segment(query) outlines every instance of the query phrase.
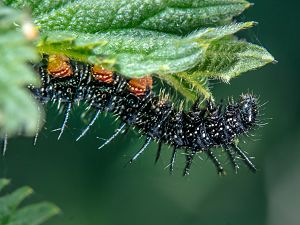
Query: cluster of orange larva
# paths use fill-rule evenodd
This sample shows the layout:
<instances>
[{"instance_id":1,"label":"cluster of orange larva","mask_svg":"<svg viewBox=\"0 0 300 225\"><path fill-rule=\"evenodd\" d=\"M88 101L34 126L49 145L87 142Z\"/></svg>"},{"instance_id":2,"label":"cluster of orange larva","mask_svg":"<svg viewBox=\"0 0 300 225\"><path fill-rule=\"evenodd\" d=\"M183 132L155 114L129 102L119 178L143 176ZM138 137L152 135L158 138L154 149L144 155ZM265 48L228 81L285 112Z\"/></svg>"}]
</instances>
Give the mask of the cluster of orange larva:
<instances>
[{"instance_id":1,"label":"cluster of orange larva","mask_svg":"<svg viewBox=\"0 0 300 225\"><path fill-rule=\"evenodd\" d=\"M159 157L162 143L172 146L173 150L170 163L170 171L172 171L178 149L184 149L186 157L186 165L184 171L184 175L188 174L193 159L196 153L204 152L213 163L220 174L224 174L223 166L218 160L212 149L216 147L223 147L233 167L237 170L239 166L237 160L239 156L251 170L255 172L255 167L249 158L236 144L235 140L242 134L246 133L257 124L257 99L251 94L242 95L239 102L230 101L227 105L218 105L208 100L205 107L201 108L197 103L188 111L175 108L168 98L157 97L152 91L153 81L151 76L140 78L127 79L115 72L106 69L99 65L91 65L72 60L62 55L53 55L44 58L42 62L36 66L42 81L41 88L29 87L41 102L55 101L66 104L67 108L64 121L59 133L60 138L66 126L73 103L81 101L90 105L88 109L96 110L95 116L77 139L78 140L86 134L89 129L95 122L101 112L111 112L121 120L121 125L116 131L99 149L109 143L127 127L136 127L146 138L145 144L134 156L130 162L134 161L147 147L153 141L159 142L159 146L156 161Z\"/></svg>"},{"instance_id":2,"label":"cluster of orange larva","mask_svg":"<svg viewBox=\"0 0 300 225\"><path fill-rule=\"evenodd\" d=\"M65 78L74 75L74 73L70 63L70 59L64 55L50 55L48 59L47 71L52 77L57 78ZM151 76L146 76L141 78L133 78L128 81L128 88L130 92L138 96L146 94L147 89L152 89L153 84L153 80ZM108 84L113 82L114 71L108 70L99 65L93 65L91 68L91 72L94 79Z\"/></svg>"}]
</instances>

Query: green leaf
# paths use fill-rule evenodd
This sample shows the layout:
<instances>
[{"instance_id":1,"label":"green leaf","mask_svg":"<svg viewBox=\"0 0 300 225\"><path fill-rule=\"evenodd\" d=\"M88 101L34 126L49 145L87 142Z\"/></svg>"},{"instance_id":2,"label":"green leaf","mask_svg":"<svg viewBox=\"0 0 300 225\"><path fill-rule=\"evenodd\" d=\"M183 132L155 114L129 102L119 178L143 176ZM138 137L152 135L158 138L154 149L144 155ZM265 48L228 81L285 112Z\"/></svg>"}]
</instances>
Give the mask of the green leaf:
<instances>
[{"instance_id":1,"label":"green leaf","mask_svg":"<svg viewBox=\"0 0 300 225\"><path fill-rule=\"evenodd\" d=\"M141 77L150 74L166 74L182 72L199 64L204 57L207 48L210 42L232 34L252 26L253 22L237 23L220 27L200 29L184 37L152 31L148 31L136 29L124 30L101 33L96 34L98 35L70 32L50 32L47 36L47 32L44 33L44 37L38 45L41 52L53 53L63 53L67 55L71 55L75 58L92 63L106 65L109 69L113 68L122 74L129 77ZM85 50L89 51L95 55L88 57Z\"/></svg>"},{"instance_id":2,"label":"green leaf","mask_svg":"<svg viewBox=\"0 0 300 225\"><path fill-rule=\"evenodd\" d=\"M188 100L194 101L196 99L201 95L205 98L213 98L212 94L209 89L208 79L219 79L227 83L233 78L245 72L258 68L275 61L272 55L264 48L244 41L240 41L232 37L222 39L211 42L205 54L205 58L194 68L184 72L173 74L170 76L161 76L161 78L165 80L179 91Z\"/></svg>"},{"instance_id":3,"label":"green leaf","mask_svg":"<svg viewBox=\"0 0 300 225\"><path fill-rule=\"evenodd\" d=\"M43 1L27 1L21 0L13 1L5 0L4 2L18 8L31 8L36 23L44 30L66 30L87 33L91 33L106 32L115 30L136 28L174 34L183 35L187 34L199 28L223 25L230 22L233 17L238 15L251 5L245 0L121 0L115 0L111 1L103 0Z\"/></svg>"},{"instance_id":4,"label":"green leaf","mask_svg":"<svg viewBox=\"0 0 300 225\"><path fill-rule=\"evenodd\" d=\"M16 213L12 215L10 220L8 224L6 225L36 225L40 224L44 222L55 215L59 213L59 210L54 204L45 202L43 203L39 203L24 207L24 208L19 209Z\"/></svg>"},{"instance_id":5,"label":"green leaf","mask_svg":"<svg viewBox=\"0 0 300 225\"><path fill-rule=\"evenodd\" d=\"M140 77L154 73L172 85L188 99L192 100L201 95L207 98L212 96L208 86L208 79L220 79L226 82L242 73L262 66L273 61L273 57L263 48L249 43L233 39L232 36L238 31L252 27L255 22L233 23L232 19L240 14L252 4L244 0L114 0L110 1L102 0L40 1L19 0L15 1L5 0L5 3L17 8L28 8L32 11L35 23L40 29L42 35L37 45L40 53L53 54L59 53L65 54L71 58L95 64L101 64L108 69L115 70L128 77Z\"/></svg>"},{"instance_id":6,"label":"green leaf","mask_svg":"<svg viewBox=\"0 0 300 225\"><path fill-rule=\"evenodd\" d=\"M19 189L10 194L0 198L0 218L5 218L12 214L22 201L31 194L32 194L33 190L31 188L27 187L23 187Z\"/></svg>"},{"instance_id":7,"label":"green leaf","mask_svg":"<svg viewBox=\"0 0 300 225\"><path fill-rule=\"evenodd\" d=\"M37 121L41 121L41 114L38 109L38 106L33 97L26 87L27 85L32 84L38 85L39 81L38 78L28 65L28 62L33 61L38 59L38 56L33 45L27 40L21 28L24 24L28 22L24 14L6 7L0 7L0 30L1 34L0 39L0 53L1 57L0 64L0 135L8 134L9 136L21 131L25 134L32 135L36 132L38 125Z\"/></svg>"},{"instance_id":8,"label":"green leaf","mask_svg":"<svg viewBox=\"0 0 300 225\"><path fill-rule=\"evenodd\" d=\"M93 63L103 64L109 69L113 68L125 76L134 77L144 76L152 73L167 74L181 72L194 67L202 60L209 42L234 33L242 29L250 27L252 23L233 24L222 27L216 27L230 22L233 17L238 15L251 5L245 0L212 0L208 1L198 0L171 0L146 1L142 0L104 1L80 0L76 1L46 1L6 1L6 4L21 8L28 7L32 10L36 24L40 27L44 38L37 44L41 53L63 53L73 58Z\"/></svg>"},{"instance_id":9,"label":"green leaf","mask_svg":"<svg viewBox=\"0 0 300 225\"><path fill-rule=\"evenodd\" d=\"M6 179L2 178L4 179L0 179L0 190L1 192L3 188L7 186L10 182L10 180Z\"/></svg>"},{"instance_id":10,"label":"green leaf","mask_svg":"<svg viewBox=\"0 0 300 225\"><path fill-rule=\"evenodd\" d=\"M31 205L18 209L18 207L24 199L28 197L34 191L29 187L22 187L10 194L0 197L0 225L37 225L42 223L48 219L59 213L60 210L54 205L50 203L40 203ZM6 179L0 179L0 189L7 185L10 182Z\"/></svg>"},{"instance_id":11,"label":"green leaf","mask_svg":"<svg viewBox=\"0 0 300 225\"><path fill-rule=\"evenodd\" d=\"M194 70L198 77L205 77L221 79L225 82L229 82L233 78L239 75L244 72L251 70L256 69L274 61L273 57L267 50L262 47L243 41L228 39L212 42L206 52L205 60L202 61Z\"/></svg>"}]
</instances>

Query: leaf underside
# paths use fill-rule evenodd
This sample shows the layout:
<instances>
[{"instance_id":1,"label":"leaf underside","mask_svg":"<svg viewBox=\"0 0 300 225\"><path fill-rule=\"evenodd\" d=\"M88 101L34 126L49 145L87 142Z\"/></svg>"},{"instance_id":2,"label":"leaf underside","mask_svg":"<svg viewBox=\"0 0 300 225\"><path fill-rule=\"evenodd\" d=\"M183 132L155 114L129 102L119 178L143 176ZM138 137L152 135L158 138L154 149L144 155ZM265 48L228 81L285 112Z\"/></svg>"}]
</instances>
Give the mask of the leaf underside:
<instances>
[{"instance_id":1,"label":"leaf underside","mask_svg":"<svg viewBox=\"0 0 300 225\"><path fill-rule=\"evenodd\" d=\"M236 24L231 21L251 5L245 0L164 0L156 1L152 0L92 1L80 1L58 2L38 3L28 3L28 7L32 9L36 24L41 28L43 38L38 47L42 53L64 53L74 58L92 63L104 65L106 68L116 70L127 77L140 77L150 74L158 74L160 78L166 80L188 99L193 100L200 94L206 97L211 96L209 89L203 83L204 78L217 79L227 82L232 78L242 73L262 66L274 60L272 56L263 48L246 42L241 42L237 40L229 42L223 41L240 30L250 28L254 24L250 22ZM50 5L55 8L48 11ZM22 5L17 0L16 5Z\"/></svg>"},{"instance_id":2,"label":"leaf underside","mask_svg":"<svg viewBox=\"0 0 300 225\"><path fill-rule=\"evenodd\" d=\"M106 68L117 71L127 77L142 77L153 73L170 84L188 100L194 100L200 96L207 98L212 98L212 94L209 88L209 80L218 79L227 82L244 72L258 68L274 61L273 57L262 47L238 39L233 35L241 30L251 28L255 23L251 22L237 23L232 20L252 5L248 1L242 0L114 0L110 1L104 0L62 0L56 1L4 0L4 4L21 9L26 9L32 12L33 20L40 31L40 37L36 44L38 51L43 54L65 54L71 58L94 64L100 64Z\"/></svg>"}]
</instances>

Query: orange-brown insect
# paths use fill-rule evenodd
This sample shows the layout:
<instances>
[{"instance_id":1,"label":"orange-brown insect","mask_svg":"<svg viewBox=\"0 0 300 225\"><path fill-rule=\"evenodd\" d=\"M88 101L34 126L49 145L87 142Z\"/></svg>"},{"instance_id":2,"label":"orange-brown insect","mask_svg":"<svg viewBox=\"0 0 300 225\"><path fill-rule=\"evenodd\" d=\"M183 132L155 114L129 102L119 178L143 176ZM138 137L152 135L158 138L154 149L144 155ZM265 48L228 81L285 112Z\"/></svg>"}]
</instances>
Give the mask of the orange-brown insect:
<instances>
[{"instance_id":1,"label":"orange-brown insect","mask_svg":"<svg viewBox=\"0 0 300 225\"><path fill-rule=\"evenodd\" d=\"M92 68L92 74L95 79L99 81L106 82L104 83L109 83L113 82L113 71L107 70L102 67L103 66L98 65L94 65Z\"/></svg>"},{"instance_id":2,"label":"orange-brown insect","mask_svg":"<svg viewBox=\"0 0 300 225\"><path fill-rule=\"evenodd\" d=\"M147 88L152 89L153 81L151 76L145 76L147 77L139 78L135 78L131 79L128 83L129 89L129 91L137 96L139 96L144 95L147 89Z\"/></svg>"},{"instance_id":3,"label":"orange-brown insect","mask_svg":"<svg viewBox=\"0 0 300 225\"><path fill-rule=\"evenodd\" d=\"M49 74L50 74L55 78L61 78L68 77L73 75L73 71L71 66L70 63L70 59L64 55L50 55L48 60L48 64L47 69Z\"/></svg>"}]
</instances>

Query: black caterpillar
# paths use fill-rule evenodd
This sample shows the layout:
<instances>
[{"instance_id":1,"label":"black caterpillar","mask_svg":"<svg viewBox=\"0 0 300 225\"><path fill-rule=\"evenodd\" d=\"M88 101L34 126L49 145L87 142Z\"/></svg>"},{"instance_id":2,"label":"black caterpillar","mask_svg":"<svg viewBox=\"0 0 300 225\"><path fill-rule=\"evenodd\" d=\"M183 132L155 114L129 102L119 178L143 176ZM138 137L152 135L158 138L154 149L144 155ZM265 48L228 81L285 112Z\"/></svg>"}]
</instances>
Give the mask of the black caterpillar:
<instances>
[{"instance_id":1,"label":"black caterpillar","mask_svg":"<svg viewBox=\"0 0 300 225\"><path fill-rule=\"evenodd\" d=\"M128 127L135 126L146 138L146 142L130 161L130 163L138 158L152 141L158 142L158 149L156 157L156 162L159 158L163 143L173 146L173 150L170 163L170 173L173 170L176 154L179 149L185 150L186 162L183 175L188 175L194 157L197 152L204 152L216 167L219 174L224 174L224 169L211 149L221 146L226 152L235 171L239 168L237 160L241 158L251 171L255 172L256 168L247 155L236 144L236 139L242 134L257 126L258 106L257 98L250 94L241 95L239 102L229 101L226 106L214 104L210 99L206 103L206 107L200 108L198 100L188 112L177 108L166 98L155 95L151 90L151 84L147 83L146 88L140 88L139 82L134 82L138 85L132 85L129 80L118 74L77 61L72 61L62 56L53 56L54 58L45 57L42 62L34 66L41 76L42 86L38 88L31 86L29 87L39 101L43 103L55 101L66 104L66 111L64 121L59 134L59 139L65 128L72 106L79 102L86 102L92 108L97 110L95 116L77 139L81 138L95 122L102 111L110 112L119 117L121 121L121 125L115 132L100 148L111 142L114 138Z\"/></svg>"}]
</instances>

